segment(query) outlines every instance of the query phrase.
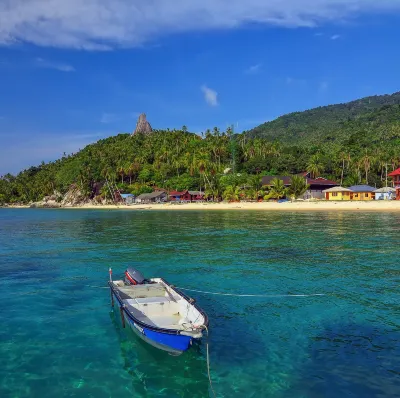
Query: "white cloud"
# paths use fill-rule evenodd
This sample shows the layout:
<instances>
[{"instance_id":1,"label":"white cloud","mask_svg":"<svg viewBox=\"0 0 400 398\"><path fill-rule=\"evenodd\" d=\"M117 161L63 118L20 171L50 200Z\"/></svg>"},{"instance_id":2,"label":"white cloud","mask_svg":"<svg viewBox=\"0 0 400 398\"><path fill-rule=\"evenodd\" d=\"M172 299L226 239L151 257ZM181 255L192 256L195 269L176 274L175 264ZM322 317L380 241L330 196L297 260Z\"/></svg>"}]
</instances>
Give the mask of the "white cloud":
<instances>
[{"instance_id":1,"label":"white cloud","mask_svg":"<svg viewBox=\"0 0 400 398\"><path fill-rule=\"evenodd\" d=\"M340 38L341 36L338 34L333 35L331 36L331 40L336 40Z\"/></svg>"},{"instance_id":2,"label":"white cloud","mask_svg":"<svg viewBox=\"0 0 400 398\"><path fill-rule=\"evenodd\" d=\"M73 66L66 64L48 61L41 58L36 58L35 61L35 66L40 68L44 68L53 69L64 72L73 72L76 70Z\"/></svg>"},{"instance_id":3,"label":"white cloud","mask_svg":"<svg viewBox=\"0 0 400 398\"><path fill-rule=\"evenodd\" d=\"M247 23L257 23L290 27L313 27L328 22L335 22L367 13L388 12L396 12L400 10L400 0L313 0L246 0L156 0L1 0L0 5L0 43L11 44L18 42L26 42L38 45L93 50L104 50L116 47L130 47L140 45L152 38L165 34L199 30L236 28Z\"/></svg>"},{"instance_id":4,"label":"white cloud","mask_svg":"<svg viewBox=\"0 0 400 398\"><path fill-rule=\"evenodd\" d=\"M247 69L245 70L245 74L256 74L260 71L262 64L258 64L251 66Z\"/></svg>"},{"instance_id":5,"label":"white cloud","mask_svg":"<svg viewBox=\"0 0 400 398\"><path fill-rule=\"evenodd\" d=\"M205 101L211 106L218 106L218 93L214 90L204 85L201 88L202 93L203 91Z\"/></svg>"}]
</instances>

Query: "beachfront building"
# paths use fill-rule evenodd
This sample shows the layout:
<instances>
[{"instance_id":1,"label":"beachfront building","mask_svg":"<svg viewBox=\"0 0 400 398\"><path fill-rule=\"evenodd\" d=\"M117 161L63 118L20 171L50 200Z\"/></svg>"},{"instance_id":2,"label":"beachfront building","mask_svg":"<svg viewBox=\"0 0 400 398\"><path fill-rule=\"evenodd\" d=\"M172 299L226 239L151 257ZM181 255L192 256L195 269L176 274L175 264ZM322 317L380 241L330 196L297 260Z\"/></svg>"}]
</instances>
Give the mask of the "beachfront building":
<instances>
[{"instance_id":1,"label":"beachfront building","mask_svg":"<svg viewBox=\"0 0 400 398\"><path fill-rule=\"evenodd\" d=\"M331 201L347 201L351 200L351 196L352 192L350 189L339 186L335 187L323 190L323 194L325 195L325 199Z\"/></svg>"},{"instance_id":2,"label":"beachfront building","mask_svg":"<svg viewBox=\"0 0 400 398\"><path fill-rule=\"evenodd\" d=\"M120 194L120 195L122 199L123 203L128 205L134 203L135 201L135 195L131 194Z\"/></svg>"},{"instance_id":3,"label":"beachfront building","mask_svg":"<svg viewBox=\"0 0 400 398\"><path fill-rule=\"evenodd\" d=\"M392 177L393 181L393 186L396 192L396 200L400 200L400 168L399 168L388 174L388 176Z\"/></svg>"},{"instance_id":4,"label":"beachfront building","mask_svg":"<svg viewBox=\"0 0 400 398\"><path fill-rule=\"evenodd\" d=\"M191 196L188 190L184 190L186 191L173 191L169 192L169 200L173 202L190 202L191 200Z\"/></svg>"},{"instance_id":5,"label":"beachfront building","mask_svg":"<svg viewBox=\"0 0 400 398\"><path fill-rule=\"evenodd\" d=\"M303 173L297 174L305 179L308 186L310 187L308 189L301 198L304 199L322 199L325 197L323 191L328 189L340 185L336 182L322 177L314 178L310 178L310 173L305 172ZM262 186L270 186L272 180L276 178L282 180L286 187L290 187L291 183L291 176L263 176L262 179Z\"/></svg>"},{"instance_id":6,"label":"beachfront building","mask_svg":"<svg viewBox=\"0 0 400 398\"><path fill-rule=\"evenodd\" d=\"M205 193L200 191L189 191L189 193L191 196L191 201L194 202L203 201L204 199Z\"/></svg>"},{"instance_id":7,"label":"beachfront building","mask_svg":"<svg viewBox=\"0 0 400 398\"><path fill-rule=\"evenodd\" d=\"M366 201L375 200L375 192L376 188L368 185L355 185L348 188L352 191L351 197L351 200L360 201Z\"/></svg>"},{"instance_id":8,"label":"beachfront building","mask_svg":"<svg viewBox=\"0 0 400 398\"><path fill-rule=\"evenodd\" d=\"M204 200L204 192L198 191L192 191L186 190L181 192L177 191L173 191L169 192L169 200L173 202L196 202Z\"/></svg>"},{"instance_id":9,"label":"beachfront building","mask_svg":"<svg viewBox=\"0 0 400 398\"><path fill-rule=\"evenodd\" d=\"M156 192L149 193L145 193L140 195L136 198L136 202L139 203L159 203L166 202L167 198L167 194L165 192L161 191L154 191Z\"/></svg>"},{"instance_id":10,"label":"beachfront building","mask_svg":"<svg viewBox=\"0 0 400 398\"><path fill-rule=\"evenodd\" d=\"M374 191L375 195L375 200L392 200L396 199L396 189L391 187L384 187L382 188L377 189Z\"/></svg>"}]
</instances>

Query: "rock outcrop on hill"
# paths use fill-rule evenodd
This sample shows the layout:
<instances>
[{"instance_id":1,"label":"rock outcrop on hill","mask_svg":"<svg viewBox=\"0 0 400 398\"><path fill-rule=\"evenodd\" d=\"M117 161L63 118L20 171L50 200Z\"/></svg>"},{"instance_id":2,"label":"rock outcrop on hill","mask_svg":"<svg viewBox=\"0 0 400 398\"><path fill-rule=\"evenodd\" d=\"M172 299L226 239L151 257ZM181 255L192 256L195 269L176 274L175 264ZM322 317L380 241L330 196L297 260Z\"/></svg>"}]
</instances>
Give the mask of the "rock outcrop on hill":
<instances>
[{"instance_id":1,"label":"rock outcrop on hill","mask_svg":"<svg viewBox=\"0 0 400 398\"><path fill-rule=\"evenodd\" d=\"M145 115L144 113L140 115L137 122L136 127L132 135L134 135L138 133L149 134L153 131L151 126L149 122L147 121L146 114Z\"/></svg>"}]
</instances>

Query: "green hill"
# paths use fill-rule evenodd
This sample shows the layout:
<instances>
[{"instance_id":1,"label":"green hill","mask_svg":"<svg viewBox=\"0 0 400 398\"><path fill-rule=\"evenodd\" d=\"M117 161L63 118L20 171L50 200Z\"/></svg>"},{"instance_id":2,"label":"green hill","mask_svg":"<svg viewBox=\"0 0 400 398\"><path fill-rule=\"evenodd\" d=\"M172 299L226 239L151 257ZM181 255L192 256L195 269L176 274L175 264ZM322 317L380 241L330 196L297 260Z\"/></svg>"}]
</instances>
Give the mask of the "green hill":
<instances>
[{"instance_id":1,"label":"green hill","mask_svg":"<svg viewBox=\"0 0 400 398\"><path fill-rule=\"evenodd\" d=\"M308 171L314 176L321 175L347 185L365 183L380 187L384 184L386 170L390 171L398 167L400 158L400 92L392 95L370 97L348 103L317 108L312 110L286 115L242 134L233 135L231 128L222 133L217 127L201 136L188 132L184 125L181 130L155 130L146 134L120 134L94 143L75 154L65 156L58 160L31 167L14 176L10 174L0 177L0 203L27 203L40 200L45 197L54 197L60 200L71 192L80 192L77 196L100 203L112 197L107 182L123 191L138 194L151 191L156 187L171 190L205 190L208 196L236 200L246 186L246 198L257 199L261 175L288 175Z\"/></svg>"},{"instance_id":2,"label":"green hill","mask_svg":"<svg viewBox=\"0 0 400 398\"><path fill-rule=\"evenodd\" d=\"M271 140L277 140L287 144L299 144L306 143L321 144L325 142L343 142L352 138L356 139L365 137L374 142L400 137L400 91L391 95L374 96L361 99L347 103L320 107L302 112L296 112L282 116L270 122L265 123L247 132L248 137L265 138Z\"/></svg>"}]
</instances>

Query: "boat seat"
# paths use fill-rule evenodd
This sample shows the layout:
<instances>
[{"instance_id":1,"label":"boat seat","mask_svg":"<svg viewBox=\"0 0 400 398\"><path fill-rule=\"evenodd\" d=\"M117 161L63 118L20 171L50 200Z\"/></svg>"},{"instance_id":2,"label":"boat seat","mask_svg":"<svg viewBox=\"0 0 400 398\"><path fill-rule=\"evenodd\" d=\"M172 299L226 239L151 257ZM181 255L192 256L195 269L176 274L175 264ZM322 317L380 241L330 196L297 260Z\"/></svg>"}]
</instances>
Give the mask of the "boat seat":
<instances>
[{"instance_id":1,"label":"boat seat","mask_svg":"<svg viewBox=\"0 0 400 398\"><path fill-rule=\"evenodd\" d=\"M166 290L164 286L160 284L149 284L147 285L136 285L120 287L118 289L120 295L123 299L136 298L161 297L165 297Z\"/></svg>"}]
</instances>

